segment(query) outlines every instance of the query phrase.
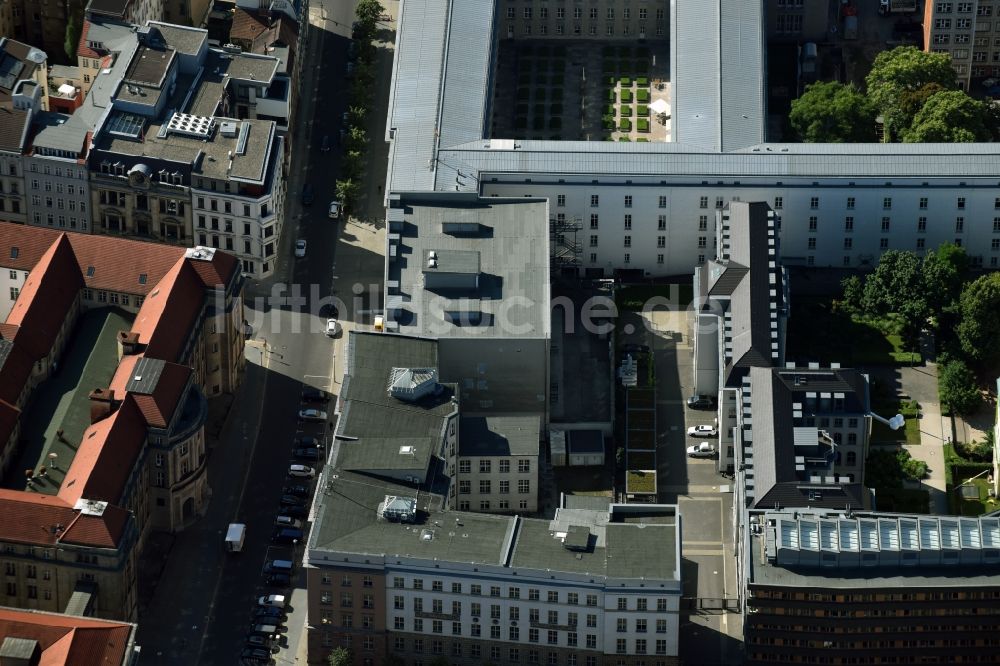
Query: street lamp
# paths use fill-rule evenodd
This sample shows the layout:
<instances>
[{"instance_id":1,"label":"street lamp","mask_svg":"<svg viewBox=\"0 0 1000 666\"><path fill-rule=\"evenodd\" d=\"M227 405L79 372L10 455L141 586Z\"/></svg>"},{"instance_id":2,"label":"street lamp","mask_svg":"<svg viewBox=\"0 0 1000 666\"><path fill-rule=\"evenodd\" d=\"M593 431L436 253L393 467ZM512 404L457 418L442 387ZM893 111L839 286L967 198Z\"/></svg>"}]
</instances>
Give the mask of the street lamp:
<instances>
[{"instance_id":1,"label":"street lamp","mask_svg":"<svg viewBox=\"0 0 1000 666\"><path fill-rule=\"evenodd\" d=\"M58 469L57 464L58 453L52 452L47 455L50 461L50 468L54 470Z\"/></svg>"},{"instance_id":2,"label":"street lamp","mask_svg":"<svg viewBox=\"0 0 1000 666\"><path fill-rule=\"evenodd\" d=\"M886 419L873 412L869 412L872 418L884 424L894 431L897 430L903 426L905 422L905 418L902 414L898 414L888 419Z\"/></svg>"}]
</instances>

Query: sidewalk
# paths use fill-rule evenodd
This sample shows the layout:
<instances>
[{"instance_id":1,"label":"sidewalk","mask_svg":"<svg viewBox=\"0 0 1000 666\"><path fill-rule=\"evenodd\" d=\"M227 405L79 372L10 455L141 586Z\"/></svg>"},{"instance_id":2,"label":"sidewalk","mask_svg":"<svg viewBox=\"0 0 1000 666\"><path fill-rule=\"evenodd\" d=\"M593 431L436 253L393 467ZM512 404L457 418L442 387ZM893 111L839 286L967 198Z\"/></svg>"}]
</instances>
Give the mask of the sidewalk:
<instances>
[{"instance_id":1,"label":"sidewalk","mask_svg":"<svg viewBox=\"0 0 1000 666\"><path fill-rule=\"evenodd\" d=\"M944 459L943 446L950 439L951 429L950 418L942 416L937 394L937 364L927 361L923 367L905 367L899 369L901 382L904 387L909 387L910 397L920 403L922 417L920 421L920 445L903 445L913 458L928 463L928 476L921 482L921 487L928 491L930 499L930 509L933 514L944 515L949 513L946 484L946 472ZM921 386L925 390L913 390L916 386Z\"/></svg>"}]
</instances>

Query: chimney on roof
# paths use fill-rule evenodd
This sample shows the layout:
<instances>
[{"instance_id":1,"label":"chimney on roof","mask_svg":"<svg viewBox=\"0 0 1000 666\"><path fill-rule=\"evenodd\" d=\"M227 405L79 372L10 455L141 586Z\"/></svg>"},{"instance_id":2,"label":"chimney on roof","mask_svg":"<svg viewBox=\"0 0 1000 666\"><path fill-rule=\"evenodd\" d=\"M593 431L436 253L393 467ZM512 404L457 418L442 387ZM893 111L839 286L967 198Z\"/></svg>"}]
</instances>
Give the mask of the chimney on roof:
<instances>
[{"instance_id":1,"label":"chimney on roof","mask_svg":"<svg viewBox=\"0 0 1000 666\"><path fill-rule=\"evenodd\" d=\"M37 641L33 639L6 636L0 646L0 666L36 666L40 663L41 649Z\"/></svg>"},{"instance_id":2,"label":"chimney on roof","mask_svg":"<svg viewBox=\"0 0 1000 666\"><path fill-rule=\"evenodd\" d=\"M120 400L116 400L114 392L110 389L102 389L98 388L93 390L89 393L91 425L106 418L116 411L120 404Z\"/></svg>"},{"instance_id":3,"label":"chimney on roof","mask_svg":"<svg viewBox=\"0 0 1000 666\"><path fill-rule=\"evenodd\" d=\"M121 356L134 355L141 351L138 337L138 334L130 331L119 331L118 338L119 351Z\"/></svg>"}]
</instances>

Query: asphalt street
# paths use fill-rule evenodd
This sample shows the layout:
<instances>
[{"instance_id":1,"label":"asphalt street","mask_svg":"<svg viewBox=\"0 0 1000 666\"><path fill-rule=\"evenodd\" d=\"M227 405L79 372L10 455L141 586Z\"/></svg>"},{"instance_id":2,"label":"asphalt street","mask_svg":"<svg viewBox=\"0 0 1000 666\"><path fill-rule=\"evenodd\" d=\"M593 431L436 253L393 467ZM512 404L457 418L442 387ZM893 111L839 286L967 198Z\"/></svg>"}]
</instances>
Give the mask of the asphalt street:
<instances>
[{"instance_id":1,"label":"asphalt street","mask_svg":"<svg viewBox=\"0 0 1000 666\"><path fill-rule=\"evenodd\" d=\"M304 405L299 401L304 385L337 392L345 335L358 326L369 326L381 292L383 230L370 221L382 203L365 195L365 220L329 220L326 206L333 198L341 153L337 141L329 152L320 151L323 135L339 136L341 115L347 108L345 72L353 3L314 2L306 60L300 94L299 123L292 127L298 152L292 156L287 181L285 221L274 278L246 284L246 316L254 329L246 350L247 370L225 430L209 459L209 481L213 494L205 516L188 530L178 533L148 610L140 618L139 644L143 646L144 664L237 664L253 619L256 596L284 592L292 604L273 655L276 664L304 663L306 612L304 573L297 566L291 590L266 587L263 566L268 559L302 559L302 544L276 545L271 539L284 484L310 482L285 479L292 456L294 436L306 433L328 439L333 416L318 424L300 423L297 413ZM247 536L242 553L225 553L224 534L230 521L247 524ZM385 78L369 128L370 136L382 138L388 82ZM382 179L385 171L384 152L378 144L367 170ZM332 314L343 320L344 333L333 339L325 335L325 320ZM316 195L312 206L302 206L301 193L304 182L310 182ZM301 237L308 241L306 257L294 258L294 242ZM342 303L329 304L330 297L341 291L346 296ZM355 297L354 283L374 286ZM381 55L391 69L391 52Z\"/></svg>"}]
</instances>

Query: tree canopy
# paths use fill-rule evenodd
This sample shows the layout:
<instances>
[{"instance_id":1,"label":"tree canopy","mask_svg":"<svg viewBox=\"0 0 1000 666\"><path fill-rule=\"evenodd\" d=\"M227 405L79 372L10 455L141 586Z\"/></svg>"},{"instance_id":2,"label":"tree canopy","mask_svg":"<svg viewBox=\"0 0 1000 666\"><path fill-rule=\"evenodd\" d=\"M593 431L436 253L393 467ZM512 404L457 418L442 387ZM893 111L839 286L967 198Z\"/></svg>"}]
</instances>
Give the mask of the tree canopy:
<instances>
[{"instance_id":1,"label":"tree canopy","mask_svg":"<svg viewBox=\"0 0 1000 666\"><path fill-rule=\"evenodd\" d=\"M933 314L938 316L946 309L954 307L960 298L967 274L969 262L965 249L952 243L944 243L936 250L929 251L923 259L922 274L927 303Z\"/></svg>"},{"instance_id":2,"label":"tree canopy","mask_svg":"<svg viewBox=\"0 0 1000 666\"><path fill-rule=\"evenodd\" d=\"M985 363L997 360L1000 356L1000 273L990 273L979 278L967 285L961 294L960 303L960 321L957 328L957 336L963 353L972 361Z\"/></svg>"},{"instance_id":3,"label":"tree canopy","mask_svg":"<svg viewBox=\"0 0 1000 666\"><path fill-rule=\"evenodd\" d=\"M832 142L839 143L875 141L875 110L870 101L851 84L845 85L838 82L822 82L809 85L802 96L792 102L789 119L792 127L804 142Z\"/></svg>"},{"instance_id":4,"label":"tree canopy","mask_svg":"<svg viewBox=\"0 0 1000 666\"><path fill-rule=\"evenodd\" d=\"M951 65L949 54L925 52L911 46L901 46L878 54L866 79L868 95L878 112L882 113L885 126L891 136L909 127L908 118L904 111L904 95L918 90L930 84L936 84L947 91L955 88L956 75Z\"/></svg>"},{"instance_id":5,"label":"tree canopy","mask_svg":"<svg viewBox=\"0 0 1000 666\"><path fill-rule=\"evenodd\" d=\"M914 303L920 310L926 303L923 284L921 260L913 253L899 250L889 250L882 255L874 272L868 276L865 282L862 301L864 309L867 313L874 315L882 315L914 308Z\"/></svg>"},{"instance_id":6,"label":"tree canopy","mask_svg":"<svg viewBox=\"0 0 1000 666\"><path fill-rule=\"evenodd\" d=\"M963 415L974 412L980 403L980 397L976 385L975 376L963 361L956 359L945 361L939 370L939 392L941 401L949 406L953 412Z\"/></svg>"},{"instance_id":7,"label":"tree canopy","mask_svg":"<svg viewBox=\"0 0 1000 666\"><path fill-rule=\"evenodd\" d=\"M942 142L949 143L987 141L992 137L986 123L986 105L982 102L974 99L964 92L957 90L943 90L932 95L914 117L911 126L901 132L903 141L909 143Z\"/></svg>"},{"instance_id":8,"label":"tree canopy","mask_svg":"<svg viewBox=\"0 0 1000 666\"><path fill-rule=\"evenodd\" d=\"M349 651L343 647L339 647L334 649L329 656L328 661L329 666L351 666L351 655Z\"/></svg>"},{"instance_id":9,"label":"tree canopy","mask_svg":"<svg viewBox=\"0 0 1000 666\"><path fill-rule=\"evenodd\" d=\"M358 19L358 31L362 36L367 38L374 34L377 22L379 18L385 11L384 7L376 0L359 0L355 10L356 15Z\"/></svg>"}]
</instances>

